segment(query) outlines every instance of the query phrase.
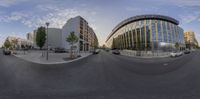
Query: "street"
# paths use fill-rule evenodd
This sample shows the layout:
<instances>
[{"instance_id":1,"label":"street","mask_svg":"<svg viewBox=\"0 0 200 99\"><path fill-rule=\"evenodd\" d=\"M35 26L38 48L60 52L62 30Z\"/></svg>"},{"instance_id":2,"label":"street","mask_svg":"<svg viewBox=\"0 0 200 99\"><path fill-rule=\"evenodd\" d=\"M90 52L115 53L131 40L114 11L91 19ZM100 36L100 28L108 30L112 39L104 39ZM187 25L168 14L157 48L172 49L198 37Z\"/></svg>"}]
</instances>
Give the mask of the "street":
<instances>
[{"instance_id":1,"label":"street","mask_svg":"<svg viewBox=\"0 0 200 99\"><path fill-rule=\"evenodd\" d=\"M0 99L8 99L12 98L19 99L41 98L52 99L56 98L57 99L113 99L200 99L200 53L199 49L198 51L176 58L143 59L135 58L131 58L126 56L114 55L107 52L103 51L96 55L92 55L88 57L78 61L66 64L54 65L43 65L27 62L23 60L17 58L13 56L6 56L2 54L2 51L0 51Z\"/></svg>"}]
</instances>

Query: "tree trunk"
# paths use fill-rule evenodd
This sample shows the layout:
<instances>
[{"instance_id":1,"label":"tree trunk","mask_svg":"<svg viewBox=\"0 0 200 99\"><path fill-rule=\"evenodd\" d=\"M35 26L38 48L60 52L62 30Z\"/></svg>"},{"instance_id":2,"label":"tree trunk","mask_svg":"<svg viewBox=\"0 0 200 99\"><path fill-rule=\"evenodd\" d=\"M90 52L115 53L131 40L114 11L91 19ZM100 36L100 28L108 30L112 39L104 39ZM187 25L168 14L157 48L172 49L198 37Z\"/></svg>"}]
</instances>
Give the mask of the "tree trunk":
<instances>
[{"instance_id":1,"label":"tree trunk","mask_svg":"<svg viewBox=\"0 0 200 99\"><path fill-rule=\"evenodd\" d=\"M73 49L72 51L73 43L72 44L70 53L70 57L73 58L74 58L73 55L73 51L72 53Z\"/></svg>"}]
</instances>

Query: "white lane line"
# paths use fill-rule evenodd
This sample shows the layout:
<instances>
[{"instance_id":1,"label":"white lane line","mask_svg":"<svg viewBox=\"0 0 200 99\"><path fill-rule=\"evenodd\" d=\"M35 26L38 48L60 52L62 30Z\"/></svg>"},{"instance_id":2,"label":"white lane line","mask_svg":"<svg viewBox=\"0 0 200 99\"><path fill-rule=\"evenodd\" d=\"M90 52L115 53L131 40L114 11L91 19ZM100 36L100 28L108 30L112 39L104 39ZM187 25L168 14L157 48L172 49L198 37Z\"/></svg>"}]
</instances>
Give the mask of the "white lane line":
<instances>
[{"instance_id":1,"label":"white lane line","mask_svg":"<svg viewBox=\"0 0 200 99\"><path fill-rule=\"evenodd\" d=\"M166 66L169 64L167 63L162 64L165 66Z\"/></svg>"}]
</instances>

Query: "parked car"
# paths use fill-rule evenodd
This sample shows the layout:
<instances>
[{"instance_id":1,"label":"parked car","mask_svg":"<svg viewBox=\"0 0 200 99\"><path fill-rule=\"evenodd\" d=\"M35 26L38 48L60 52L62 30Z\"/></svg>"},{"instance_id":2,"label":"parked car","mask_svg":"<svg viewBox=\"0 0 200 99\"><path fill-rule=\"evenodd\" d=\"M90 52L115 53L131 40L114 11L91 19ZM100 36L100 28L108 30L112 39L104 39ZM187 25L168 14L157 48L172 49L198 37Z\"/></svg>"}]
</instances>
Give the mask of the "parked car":
<instances>
[{"instance_id":1,"label":"parked car","mask_svg":"<svg viewBox=\"0 0 200 99\"><path fill-rule=\"evenodd\" d=\"M7 49L4 49L3 52L4 55L11 55L11 51Z\"/></svg>"},{"instance_id":2,"label":"parked car","mask_svg":"<svg viewBox=\"0 0 200 99\"><path fill-rule=\"evenodd\" d=\"M116 49L111 52L114 54L119 55L120 54L119 50Z\"/></svg>"},{"instance_id":3,"label":"parked car","mask_svg":"<svg viewBox=\"0 0 200 99\"><path fill-rule=\"evenodd\" d=\"M55 48L54 51L56 53L66 53L66 50L63 48Z\"/></svg>"},{"instance_id":4,"label":"parked car","mask_svg":"<svg viewBox=\"0 0 200 99\"><path fill-rule=\"evenodd\" d=\"M109 49L105 49L106 52L109 52Z\"/></svg>"},{"instance_id":5,"label":"parked car","mask_svg":"<svg viewBox=\"0 0 200 99\"><path fill-rule=\"evenodd\" d=\"M177 53L179 55L177 56L182 56L183 54L183 52L181 51Z\"/></svg>"},{"instance_id":6,"label":"parked car","mask_svg":"<svg viewBox=\"0 0 200 99\"><path fill-rule=\"evenodd\" d=\"M175 51L171 52L170 55L172 57L176 57L184 55L183 54L183 52L179 51L181 52Z\"/></svg>"},{"instance_id":7,"label":"parked car","mask_svg":"<svg viewBox=\"0 0 200 99\"><path fill-rule=\"evenodd\" d=\"M93 54L97 54L101 51L99 49L95 49L93 52Z\"/></svg>"},{"instance_id":8,"label":"parked car","mask_svg":"<svg viewBox=\"0 0 200 99\"><path fill-rule=\"evenodd\" d=\"M190 50L186 50L185 49L184 54L189 54L190 52Z\"/></svg>"},{"instance_id":9,"label":"parked car","mask_svg":"<svg viewBox=\"0 0 200 99\"><path fill-rule=\"evenodd\" d=\"M195 52L197 50L193 48L192 47L191 52Z\"/></svg>"}]
</instances>

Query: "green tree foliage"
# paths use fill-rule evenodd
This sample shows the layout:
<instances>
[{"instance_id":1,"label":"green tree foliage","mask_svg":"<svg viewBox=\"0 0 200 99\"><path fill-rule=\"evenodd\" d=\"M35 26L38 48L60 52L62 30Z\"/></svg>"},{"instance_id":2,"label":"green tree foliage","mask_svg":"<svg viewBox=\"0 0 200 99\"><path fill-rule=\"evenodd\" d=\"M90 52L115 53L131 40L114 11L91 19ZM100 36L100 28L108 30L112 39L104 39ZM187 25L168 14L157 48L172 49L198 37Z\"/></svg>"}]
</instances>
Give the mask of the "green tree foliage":
<instances>
[{"instance_id":1,"label":"green tree foliage","mask_svg":"<svg viewBox=\"0 0 200 99\"><path fill-rule=\"evenodd\" d=\"M9 48L13 45L11 43L7 38L6 41L4 43L4 47L8 49Z\"/></svg>"},{"instance_id":2,"label":"green tree foliage","mask_svg":"<svg viewBox=\"0 0 200 99\"><path fill-rule=\"evenodd\" d=\"M11 41L13 48L16 49L18 41L19 40L15 39Z\"/></svg>"},{"instance_id":3,"label":"green tree foliage","mask_svg":"<svg viewBox=\"0 0 200 99\"><path fill-rule=\"evenodd\" d=\"M41 28L40 26L37 30L36 39L36 43L39 48L40 46L40 50L45 44L46 40L46 28L41 26Z\"/></svg>"},{"instance_id":4,"label":"green tree foliage","mask_svg":"<svg viewBox=\"0 0 200 99\"><path fill-rule=\"evenodd\" d=\"M179 45L180 47L179 43L175 43L175 47L178 51L179 49Z\"/></svg>"},{"instance_id":5,"label":"green tree foliage","mask_svg":"<svg viewBox=\"0 0 200 99\"><path fill-rule=\"evenodd\" d=\"M74 58L74 56L72 52L72 47L74 47L74 44L78 42L79 39L78 38L75 34L76 33L72 32L70 34L66 39L67 42L70 43L71 47L70 50L71 48L70 57L73 58Z\"/></svg>"}]
</instances>

